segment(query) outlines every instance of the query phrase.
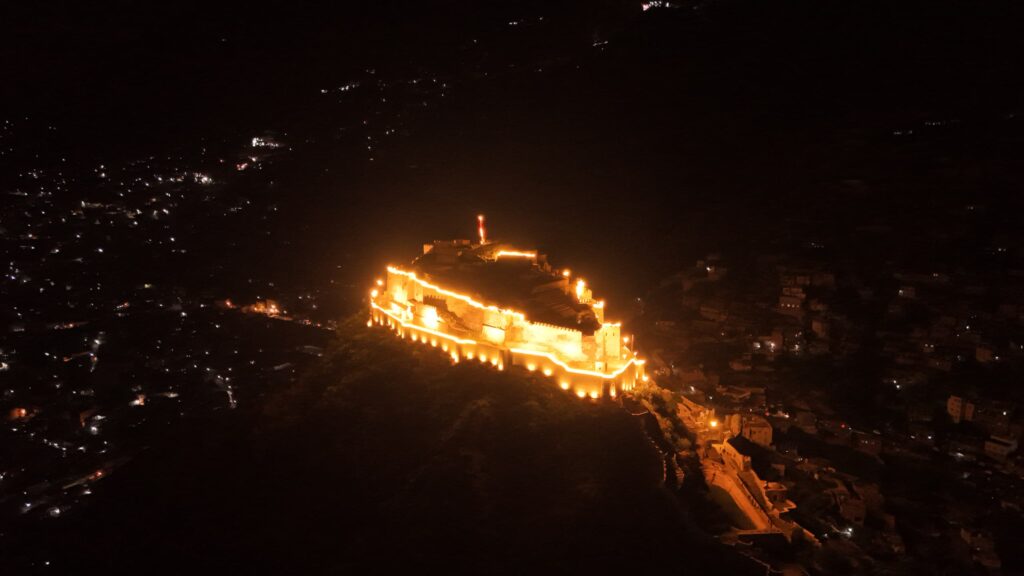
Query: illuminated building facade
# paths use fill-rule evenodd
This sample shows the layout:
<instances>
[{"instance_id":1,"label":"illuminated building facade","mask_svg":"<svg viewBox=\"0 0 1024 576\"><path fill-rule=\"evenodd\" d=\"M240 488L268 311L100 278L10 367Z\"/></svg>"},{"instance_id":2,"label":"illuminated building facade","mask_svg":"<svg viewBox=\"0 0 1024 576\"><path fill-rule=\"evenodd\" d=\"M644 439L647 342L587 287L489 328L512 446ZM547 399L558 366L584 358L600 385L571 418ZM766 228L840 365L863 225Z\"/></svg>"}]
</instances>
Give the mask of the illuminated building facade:
<instances>
[{"instance_id":1,"label":"illuminated building facade","mask_svg":"<svg viewBox=\"0 0 1024 576\"><path fill-rule=\"evenodd\" d=\"M605 322L603 301L596 301L583 280L573 280L567 271L553 272L542 254L486 241L480 218L481 242L472 244L469 240L439 241L424 245L424 252L408 267L388 266L387 275L371 293L371 324L384 325L394 329L402 338L439 348L450 356L453 362L472 361L491 364L498 370L517 365L552 378L562 388L582 398L614 397L646 381L643 362L628 347L619 323Z\"/></svg>"}]
</instances>

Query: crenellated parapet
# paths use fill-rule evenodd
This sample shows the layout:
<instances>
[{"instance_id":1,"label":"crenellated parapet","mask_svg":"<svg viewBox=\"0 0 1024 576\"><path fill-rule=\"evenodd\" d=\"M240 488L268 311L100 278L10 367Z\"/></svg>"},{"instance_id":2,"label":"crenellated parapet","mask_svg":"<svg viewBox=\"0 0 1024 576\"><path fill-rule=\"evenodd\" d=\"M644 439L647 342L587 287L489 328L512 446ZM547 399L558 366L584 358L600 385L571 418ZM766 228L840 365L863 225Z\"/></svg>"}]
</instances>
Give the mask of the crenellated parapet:
<instances>
[{"instance_id":1,"label":"crenellated parapet","mask_svg":"<svg viewBox=\"0 0 1024 576\"><path fill-rule=\"evenodd\" d=\"M501 371L514 366L552 378L562 388L582 398L614 397L647 381L642 360L626 346L619 323L604 322L604 301L596 301L583 280L572 282L568 271L552 272L545 258L533 250L518 250L506 245L474 244L467 241L439 241L424 246L424 253L410 269L389 265L385 280L379 280L370 297L370 325L387 326L405 340L439 349L455 362L474 361L489 364ZM484 297L451 288L445 281L448 276L458 277L462 285L475 280L478 274L482 292L487 286L498 293L519 290L523 300L533 302L531 310L537 309L559 322L529 319L524 312L489 301Z\"/></svg>"}]
</instances>

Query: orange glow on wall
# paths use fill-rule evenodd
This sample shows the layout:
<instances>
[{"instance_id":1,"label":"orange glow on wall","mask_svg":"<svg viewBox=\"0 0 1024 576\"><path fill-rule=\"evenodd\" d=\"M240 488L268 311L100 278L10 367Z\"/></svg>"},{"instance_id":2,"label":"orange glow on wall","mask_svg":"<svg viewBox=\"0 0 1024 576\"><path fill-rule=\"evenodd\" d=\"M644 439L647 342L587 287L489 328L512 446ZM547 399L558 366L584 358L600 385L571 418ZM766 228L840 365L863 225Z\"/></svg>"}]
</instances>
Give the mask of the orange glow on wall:
<instances>
[{"instance_id":1,"label":"orange glow on wall","mask_svg":"<svg viewBox=\"0 0 1024 576\"><path fill-rule=\"evenodd\" d=\"M471 295L454 291L435 284L432 276L388 265L388 278L371 291L371 324L386 324L400 336L435 347L439 345L455 364L466 358L503 370L508 362L531 372L541 372L560 387L582 398L614 397L625 391L633 390L638 381L648 381L642 359L621 345L630 341L619 334L620 323L604 322L605 301L595 299L583 278L575 281L575 295L582 304L590 306L601 326L593 334L570 327L562 327L528 320L523 312L478 301ZM507 249L493 252L490 262L503 257L528 259L535 262L541 258L538 251ZM479 215L481 242L486 241L483 215ZM568 278L569 269L552 273Z\"/></svg>"},{"instance_id":2,"label":"orange glow on wall","mask_svg":"<svg viewBox=\"0 0 1024 576\"><path fill-rule=\"evenodd\" d=\"M520 319L526 319L522 313L507 309L501 309L495 306L481 303L466 295L451 291L418 278L414 272L408 272L392 266L388 266L388 271L394 274L405 276L424 287L435 291L440 294L460 300L472 306L480 309L489 310L512 315Z\"/></svg>"},{"instance_id":3,"label":"orange glow on wall","mask_svg":"<svg viewBox=\"0 0 1024 576\"><path fill-rule=\"evenodd\" d=\"M537 257L537 252L527 251L505 250L499 250L495 255L496 258L507 257L517 257L533 259Z\"/></svg>"}]
</instances>

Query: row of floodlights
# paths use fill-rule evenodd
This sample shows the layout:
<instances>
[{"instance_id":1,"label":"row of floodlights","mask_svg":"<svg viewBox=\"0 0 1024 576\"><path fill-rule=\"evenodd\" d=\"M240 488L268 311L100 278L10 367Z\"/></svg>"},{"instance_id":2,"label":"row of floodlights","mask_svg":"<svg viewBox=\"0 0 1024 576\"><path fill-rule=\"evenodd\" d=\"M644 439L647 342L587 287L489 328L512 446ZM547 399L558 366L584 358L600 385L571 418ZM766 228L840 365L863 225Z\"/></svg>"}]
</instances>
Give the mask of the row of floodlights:
<instances>
[{"instance_id":1,"label":"row of floodlights","mask_svg":"<svg viewBox=\"0 0 1024 576\"><path fill-rule=\"evenodd\" d=\"M435 337L417 334L414 330L410 330L409 339L414 342L421 342L432 347L440 347L442 351L448 354L453 364L458 364L461 360L458 350L453 348L446 342L440 341ZM500 371L504 370L504 364L498 355L489 356L483 353L478 354L468 350L463 356L467 360L477 360L483 364L489 363ZM393 328L403 339L407 336L392 319L382 320L373 318L367 321L367 327L372 327L375 323ZM597 391L590 391L589 395L584 389L576 389L575 394L580 398L598 399L600 395ZM569 391L572 387L570 382L564 379L559 381L559 387L564 390ZM543 375L551 378L555 373L549 366L540 369ZM529 363L525 366L529 372L537 372L538 366L534 363ZM617 394L615 387L610 387L610 396L614 398ZM623 389L630 389L631 385L623 385Z\"/></svg>"}]
</instances>

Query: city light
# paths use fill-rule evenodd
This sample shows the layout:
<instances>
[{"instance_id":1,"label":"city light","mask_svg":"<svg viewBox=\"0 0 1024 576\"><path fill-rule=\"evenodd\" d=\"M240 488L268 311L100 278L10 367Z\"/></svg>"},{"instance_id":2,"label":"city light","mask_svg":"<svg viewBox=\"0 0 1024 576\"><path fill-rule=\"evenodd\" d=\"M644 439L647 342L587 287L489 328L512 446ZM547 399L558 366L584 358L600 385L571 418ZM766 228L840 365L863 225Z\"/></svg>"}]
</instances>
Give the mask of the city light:
<instances>
[{"instance_id":1,"label":"city light","mask_svg":"<svg viewBox=\"0 0 1024 576\"><path fill-rule=\"evenodd\" d=\"M341 5L320 15L309 9L166 11L156 2L17 15L5 54L16 68L3 76L15 99L0 118L0 164L5 168L0 293L4 294L0 372L5 459L0 465L5 573L106 571L187 572L204 550L228 571L247 573L278 565L328 573L422 569L454 573L575 571L817 573L1019 573L1024 561L1014 536L1024 499L1024 265L1017 185L1022 114L1016 76L1021 38L1016 2L932 2L886 11L864 2L760 4L640 0L612 8L501 3L377 10ZM218 118L227 101L258 112ZM206 49L168 50L199 39ZM302 518L329 519L299 531Z\"/></svg>"}]
</instances>

